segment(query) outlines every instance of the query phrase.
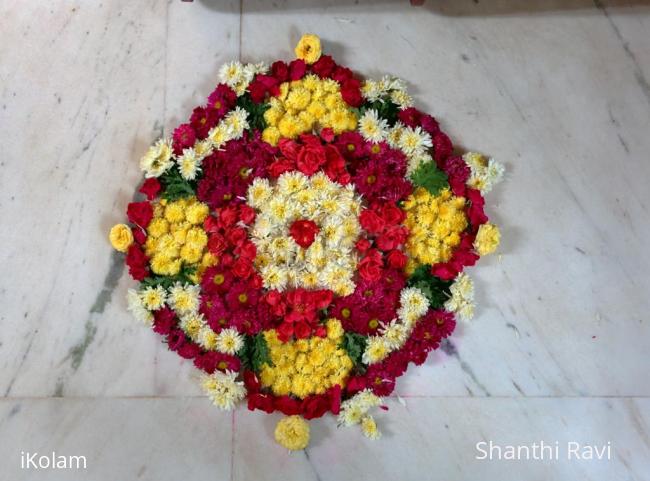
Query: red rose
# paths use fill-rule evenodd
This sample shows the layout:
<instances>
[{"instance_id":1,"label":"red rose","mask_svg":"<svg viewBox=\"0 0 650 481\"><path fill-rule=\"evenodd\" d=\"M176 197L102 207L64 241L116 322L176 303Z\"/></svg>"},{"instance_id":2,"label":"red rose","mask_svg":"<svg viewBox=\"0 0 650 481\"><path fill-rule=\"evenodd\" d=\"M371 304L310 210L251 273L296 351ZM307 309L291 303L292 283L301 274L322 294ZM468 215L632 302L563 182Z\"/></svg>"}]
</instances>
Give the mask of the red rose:
<instances>
[{"instance_id":1,"label":"red rose","mask_svg":"<svg viewBox=\"0 0 650 481\"><path fill-rule=\"evenodd\" d=\"M250 93L251 99L254 103L260 103L264 101L267 92L267 88L261 81L255 80L249 84L248 89Z\"/></svg>"},{"instance_id":2,"label":"red rose","mask_svg":"<svg viewBox=\"0 0 650 481\"><path fill-rule=\"evenodd\" d=\"M249 278L248 285L251 289L256 290L260 290L263 286L263 280L261 276L255 272L253 272L253 275Z\"/></svg>"},{"instance_id":3,"label":"red rose","mask_svg":"<svg viewBox=\"0 0 650 481\"><path fill-rule=\"evenodd\" d=\"M147 178L143 183L139 191L145 195L148 200L153 200L161 189L161 185L157 178Z\"/></svg>"},{"instance_id":4,"label":"red rose","mask_svg":"<svg viewBox=\"0 0 650 481\"><path fill-rule=\"evenodd\" d=\"M364 280L371 281L376 281L380 279L382 274L382 266L381 255L379 254L379 258L372 253L379 253L375 250L370 250L366 256L359 262L358 267L359 274Z\"/></svg>"},{"instance_id":5,"label":"red rose","mask_svg":"<svg viewBox=\"0 0 650 481\"><path fill-rule=\"evenodd\" d=\"M137 243L141 245L145 243L147 238L146 231L140 227L138 226L134 226L131 230L134 238Z\"/></svg>"},{"instance_id":6,"label":"red rose","mask_svg":"<svg viewBox=\"0 0 650 481\"><path fill-rule=\"evenodd\" d=\"M274 78L280 83L287 81L289 77L289 69L286 63L282 61L275 61L271 66L271 73Z\"/></svg>"},{"instance_id":7,"label":"red rose","mask_svg":"<svg viewBox=\"0 0 650 481\"><path fill-rule=\"evenodd\" d=\"M252 411L252 410L259 409L267 413L271 413L275 410L274 405L273 397L269 395L258 393L249 394L248 399L248 409Z\"/></svg>"},{"instance_id":8,"label":"red rose","mask_svg":"<svg viewBox=\"0 0 650 481\"><path fill-rule=\"evenodd\" d=\"M345 169L345 159L341 155L338 149L332 145L325 146L326 162L323 170L330 179L334 181L338 180L347 173Z\"/></svg>"},{"instance_id":9,"label":"red rose","mask_svg":"<svg viewBox=\"0 0 650 481\"><path fill-rule=\"evenodd\" d=\"M249 225L254 221L256 214L255 210L251 207L246 204L242 204L239 209L239 218L244 224Z\"/></svg>"},{"instance_id":10,"label":"red rose","mask_svg":"<svg viewBox=\"0 0 650 481\"><path fill-rule=\"evenodd\" d=\"M148 202L144 201L145 202L133 202L128 204L127 211L127 215L129 222L140 226L145 229L149 224L153 216L153 209L152 205Z\"/></svg>"},{"instance_id":11,"label":"red rose","mask_svg":"<svg viewBox=\"0 0 650 481\"><path fill-rule=\"evenodd\" d=\"M340 411L342 390L340 385L336 384L329 390L330 402L330 409L333 414L338 415Z\"/></svg>"},{"instance_id":12,"label":"red rose","mask_svg":"<svg viewBox=\"0 0 650 481\"><path fill-rule=\"evenodd\" d=\"M244 384L248 392L254 392L259 391L261 386L258 378L254 371L246 370L243 375Z\"/></svg>"},{"instance_id":13,"label":"red rose","mask_svg":"<svg viewBox=\"0 0 650 481\"><path fill-rule=\"evenodd\" d=\"M390 226L377 238L376 243L377 247L383 251L388 251L396 248L405 242L408 235L408 230L402 226Z\"/></svg>"},{"instance_id":14,"label":"red rose","mask_svg":"<svg viewBox=\"0 0 650 481\"><path fill-rule=\"evenodd\" d=\"M392 250L387 256L386 260L389 267L397 269L402 269L406 266L407 260L407 256L402 252L398 250Z\"/></svg>"},{"instance_id":15,"label":"red rose","mask_svg":"<svg viewBox=\"0 0 650 481\"><path fill-rule=\"evenodd\" d=\"M367 232L372 233L378 233L382 231L385 227L385 221L376 213L372 210L367 209L361 212L359 219L361 225Z\"/></svg>"},{"instance_id":16,"label":"red rose","mask_svg":"<svg viewBox=\"0 0 650 481\"><path fill-rule=\"evenodd\" d=\"M331 56L327 55L322 55L318 61L312 65L312 71L321 78L325 78L329 76L333 71L336 65Z\"/></svg>"},{"instance_id":17,"label":"red rose","mask_svg":"<svg viewBox=\"0 0 650 481\"><path fill-rule=\"evenodd\" d=\"M362 253L366 252L371 246L371 244L369 240L365 238L361 238L356 242L355 246L358 251Z\"/></svg>"},{"instance_id":18,"label":"red rose","mask_svg":"<svg viewBox=\"0 0 650 481\"><path fill-rule=\"evenodd\" d=\"M292 237L298 245L305 249L309 247L314 241L319 229L317 225L312 220L299 220L292 223L289 232Z\"/></svg>"},{"instance_id":19,"label":"red rose","mask_svg":"<svg viewBox=\"0 0 650 481\"><path fill-rule=\"evenodd\" d=\"M443 280L452 280L458 275L459 271L447 263L439 263L433 265L431 269L431 274L438 277Z\"/></svg>"},{"instance_id":20,"label":"red rose","mask_svg":"<svg viewBox=\"0 0 650 481\"><path fill-rule=\"evenodd\" d=\"M235 261L231 269L234 275L240 278L245 279L249 277L253 273L253 268L250 261L242 258Z\"/></svg>"},{"instance_id":21,"label":"red rose","mask_svg":"<svg viewBox=\"0 0 650 481\"><path fill-rule=\"evenodd\" d=\"M242 243L247 239L247 233L245 229L241 227L236 228L232 229L228 232L227 231L226 237L231 246L238 246Z\"/></svg>"},{"instance_id":22,"label":"red rose","mask_svg":"<svg viewBox=\"0 0 650 481\"><path fill-rule=\"evenodd\" d=\"M221 227L226 227L234 225L237 221L239 216L238 215L238 211L236 206L229 205L229 206L223 208L219 213L218 219Z\"/></svg>"},{"instance_id":23,"label":"red rose","mask_svg":"<svg viewBox=\"0 0 650 481\"><path fill-rule=\"evenodd\" d=\"M488 221L488 217L485 215L484 208L485 201L479 190L470 188L466 188L466 197L470 205L467 211L468 219L473 228L477 228Z\"/></svg>"},{"instance_id":24,"label":"red rose","mask_svg":"<svg viewBox=\"0 0 650 481\"><path fill-rule=\"evenodd\" d=\"M363 103L363 99L360 88L360 82L356 79L352 78L344 82L341 88L341 95L344 101L349 105L353 107L360 107Z\"/></svg>"},{"instance_id":25,"label":"red rose","mask_svg":"<svg viewBox=\"0 0 650 481\"><path fill-rule=\"evenodd\" d=\"M324 309L329 306L333 299L333 295L332 291L325 289L312 292L312 298L316 308L319 309Z\"/></svg>"},{"instance_id":26,"label":"red rose","mask_svg":"<svg viewBox=\"0 0 650 481\"><path fill-rule=\"evenodd\" d=\"M129 268L129 272L133 279L140 281L147 277L148 273L147 267L149 259L140 247L136 244L132 244L128 249L126 259L126 263Z\"/></svg>"},{"instance_id":27,"label":"red rose","mask_svg":"<svg viewBox=\"0 0 650 481\"><path fill-rule=\"evenodd\" d=\"M292 61L289 65L289 78L293 81L302 79L306 72L306 64L302 59L297 59Z\"/></svg>"},{"instance_id":28,"label":"red rose","mask_svg":"<svg viewBox=\"0 0 650 481\"><path fill-rule=\"evenodd\" d=\"M301 414L302 410L301 406L301 402L297 400L285 395L274 399L274 404L275 408L287 416Z\"/></svg>"},{"instance_id":29,"label":"red rose","mask_svg":"<svg viewBox=\"0 0 650 481\"><path fill-rule=\"evenodd\" d=\"M209 233L217 232L219 229L219 223L218 219L213 216L209 215L211 216L206 217L203 224L204 230Z\"/></svg>"},{"instance_id":30,"label":"red rose","mask_svg":"<svg viewBox=\"0 0 650 481\"><path fill-rule=\"evenodd\" d=\"M347 67L337 66L331 76L332 79L340 83L344 83L347 80L353 78L353 74L351 70Z\"/></svg>"},{"instance_id":31,"label":"red rose","mask_svg":"<svg viewBox=\"0 0 650 481\"><path fill-rule=\"evenodd\" d=\"M290 160L295 161L297 157L298 153L302 146L294 140L290 139L283 138L278 141L278 147L283 156Z\"/></svg>"},{"instance_id":32,"label":"red rose","mask_svg":"<svg viewBox=\"0 0 650 481\"><path fill-rule=\"evenodd\" d=\"M228 245L225 238L221 234L215 233L210 235L208 242L208 250L215 255L219 256L224 252Z\"/></svg>"},{"instance_id":33,"label":"red rose","mask_svg":"<svg viewBox=\"0 0 650 481\"><path fill-rule=\"evenodd\" d=\"M303 417L308 420L320 417L324 415L328 410L330 406L329 400L325 396L319 395L311 396L304 399L302 405Z\"/></svg>"},{"instance_id":34,"label":"red rose","mask_svg":"<svg viewBox=\"0 0 650 481\"><path fill-rule=\"evenodd\" d=\"M286 172L292 171L294 168L294 163L289 160L285 158L277 160L270 164L267 168L268 175L272 178L278 178L282 174Z\"/></svg>"},{"instance_id":35,"label":"red rose","mask_svg":"<svg viewBox=\"0 0 650 481\"><path fill-rule=\"evenodd\" d=\"M298 170L304 174L309 176L317 172L321 166L326 162L326 155L324 147L319 142L318 145L303 146L298 153L296 163Z\"/></svg>"},{"instance_id":36,"label":"red rose","mask_svg":"<svg viewBox=\"0 0 650 481\"><path fill-rule=\"evenodd\" d=\"M329 143L333 141L335 137L335 135L334 131L330 127L326 127L321 130L320 134L321 140L322 138L325 142Z\"/></svg>"},{"instance_id":37,"label":"red rose","mask_svg":"<svg viewBox=\"0 0 650 481\"><path fill-rule=\"evenodd\" d=\"M240 258L248 260L253 261L256 256L256 247L254 243L248 240L239 245L235 250L235 254L240 256Z\"/></svg>"},{"instance_id":38,"label":"red rose","mask_svg":"<svg viewBox=\"0 0 650 481\"><path fill-rule=\"evenodd\" d=\"M397 225L402 223L406 217L405 212L393 203L387 203L382 206L381 211L381 217L385 220L387 225Z\"/></svg>"},{"instance_id":39,"label":"red rose","mask_svg":"<svg viewBox=\"0 0 650 481\"><path fill-rule=\"evenodd\" d=\"M287 322L283 322L276 330L278 337L282 342L286 342L290 340L294 333L294 327L292 323Z\"/></svg>"},{"instance_id":40,"label":"red rose","mask_svg":"<svg viewBox=\"0 0 650 481\"><path fill-rule=\"evenodd\" d=\"M305 322L296 322L293 327L294 333L297 339L305 339L310 337L312 329L310 325Z\"/></svg>"},{"instance_id":41,"label":"red rose","mask_svg":"<svg viewBox=\"0 0 650 481\"><path fill-rule=\"evenodd\" d=\"M327 336L327 330L326 326L322 325L318 325L314 330L314 334L315 336L323 338Z\"/></svg>"}]
</instances>

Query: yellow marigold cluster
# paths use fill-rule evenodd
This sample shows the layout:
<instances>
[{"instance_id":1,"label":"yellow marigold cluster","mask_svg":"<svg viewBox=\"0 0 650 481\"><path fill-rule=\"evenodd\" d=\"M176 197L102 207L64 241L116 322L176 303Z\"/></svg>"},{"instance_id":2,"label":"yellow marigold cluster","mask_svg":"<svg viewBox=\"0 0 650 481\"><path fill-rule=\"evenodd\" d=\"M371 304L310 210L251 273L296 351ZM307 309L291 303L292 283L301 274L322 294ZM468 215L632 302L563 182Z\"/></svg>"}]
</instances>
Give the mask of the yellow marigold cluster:
<instances>
[{"instance_id":1,"label":"yellow marigold cluster","mask_svg":"<svg viewBox=\"0 0 650 481\"><path fill-rule=\"evenodd\" d=\"M407 215L405 223L410 232L406 247L409 257L407 271L412 272L418 265L445 262L451 258L454 247L460 243L460 234L469 226L464 210L465 198L454 196L449 189L445 189L435 196L420 186L404 203L403 207Z\"/></svg>"},{"instance_id":2,"label":"yellow marigold cluster","mask_svg":"<svg viewBox=\"0 0 650 481\"><path fill-rule=\"evenodd\" d=\"M331 387L337 384L344 387L353 364L345 350L339 347L341 343L344 332L340 322L335 319L329 319L326 324L327 330L327 338L313 337L309 339L301 339L284 343L279 340L275 330L267 330L264 334L270 353L270 359L273 365L265 364L260 371L260 382L265 387L270 387L273 393L278 396L291 394L301 399L313 394L322 394Z\"/></svg>"},{"instance_id":3,"label":"yellow marigold cluster","mask_svg":"<svg viewBox=\"0 0 650 481\"><path fill-rule=\"evenodd\" d=\"M355 129L357 125L357 116L347 105L341 96L339 84L331 79L322 79L315 75L311 74L300 80L282 83L280 87L280 94L270 99L270 108L265 112L264 117L268 127L263 131L263 139L273 145L277 145L279 138L288 138L292 139L303 133L328 127L332 129L337 134Z\"/></svg>"},{"instance_id":4,"label":"yellow marigold cluster","mask_svg":"<svg viewBox=\"0 0 650 481\"><path fill-rule=\"evenodd\" d=\"M202 223L209 213L209 209L207 205L198 201L195 197L191 197L170 202L164 199L160 200L154 207L154 216L146 230L148 235L145 245L145 252L150 259L151 270L157 275L175 275L179 273L183 265L194 265L198 268L195 277L197 282L204 270L211 265L216 264L217 259L206 250L208 238L206 233L202 227Z\"/></svg>"}]
</instances>

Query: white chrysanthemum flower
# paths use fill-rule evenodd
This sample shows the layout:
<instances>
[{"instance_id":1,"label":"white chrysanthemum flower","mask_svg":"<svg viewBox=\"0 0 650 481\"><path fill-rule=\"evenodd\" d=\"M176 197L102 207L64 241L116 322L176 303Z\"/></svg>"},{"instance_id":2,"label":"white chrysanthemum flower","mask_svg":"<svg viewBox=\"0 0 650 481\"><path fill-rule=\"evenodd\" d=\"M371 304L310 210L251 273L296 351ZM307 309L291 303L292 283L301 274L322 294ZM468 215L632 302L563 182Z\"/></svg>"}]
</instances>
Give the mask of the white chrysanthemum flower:
<instances>
[{"instance_id":1,"label":"white chrysanthemum flower","mask_svg":"<svg viewBox=\"0 0 650 481\"><path fill-rule=\"evenodd\" d=\"M227 354L234 355L244 346L244 340L237 330L232 328L228 328L222 330L217 336L217 342L216 346L218 351Z\"/></svg>"},{"instance_id":2,"label":"white chrysanthemum flower","mask_svg":"<svg viewBox=\"0 0 650 481\"><path fill-rule=\"evenodd\" d=\"M158 286L154 287L150 286L140 291L139 294L142 301L142 305L147 309L151 311L157 310L163 307L165 303L166 299L166 294L165 290L162 286Z\"/></svg>"},{"instance_id":3,"label":"white chrysanthemum flower","mask_svg":"<svg viewBox=\"0 0 650 481\"><path fill-rule=\"evenodd\" d=\"M368 411L368 410L381 404L381 398L377 396L368 389L364 389L349 399L342 402L340 412L337 421L339 425L348 426L348 427L360 423Z\"/></svg>"},{"instance_id":4,"label":"white chrysanthemum flower","mask_svg":"<svg viewBox=\"0 0 650 481\"><path fill-rule=\"evenodd\" d=\"M394 320L382 329L381 333L386 343L391 351L401 348L408 338L410 334L409 328L403 324Z\"/></svg>"},{"instance_id":5,"label":"white chrysanthemum flower","mask_svg":"<svg viewBox=\"0 0 650 481\"><path fill-rule=\"evenodd\" d=\"M381 93L378 88L377 82L369 79L364 81L361 87L361 92L364 98L371 102L375 101L380 100Z\"/></svg>"},{"instance_id":6,"label":"white chrysanthemum flower","mask_svg":"<svg viewBox=\"0 0 650 481\"><path fill-rule=\"evenodd\" d=\"M218 335L208 325L204 325L200 330L197 336L197 338L199 345L208 351L213 351L217 349Z\"/></svg>"},{"instance_id":7,"label":"white chrysanthemum flower","mask_svg":"<svg viewBox=\"0 0 650 481\"><path fill-rule=\"evenodd\" d=\"M144 171L146 178L158 177L168 170L173 164L172 153L173 155L171 140L167 139L160 139L148 149L147 153L141 158L140 163L141 170Z\"/></svg>"},{"instance_id":8,"label":"white chrysanthemum flower","mask_svg":"<svg viewBox=\"0 0 650 481\"><path fill-rule=\"evenodd\" d=\"M365 415L361 420L361 426L362 432L364 436L372 440L376 440L381 437L381 433L378 429L376 423L374 419L371 415Z\"/></svg>"},{"instance_id":9,"label":"white chrysanthemum flower","mask_svg":"<svg viewBox=\"0 0 650 481\"><path fill-rule=\"evenodd\" d=\"M204 390L215 405L223 410L230 410L234 408L236 404L244 398L246 394L246 390L242 381L236 381L237 373L230 371L223 373L219 371L215 371L212 375L208 375L204 376L201 383Z\"/></svg>"},{"instance_id":10,"label":"white chrysanthemum flower","mask_svg":"<svg viewBox=\"0 0 650 481\"><path fill-rule=\"evenodd\" d=\"M480 190L482 194L488 193L493 187L497 183L501 181L504 174L505 169L503 165L492 158L487 158L479 153L469 152L463 155L463 160L467 163L470 168L471 172L470 178L468 179L467 184Z\"/></svg>"},{"instance_id":11,"label":"white chrysanthemum flower","mask_svg":"<svg viewBox=\"0 0 650 481\"><path fill-rule=\"evenodd\" d=\"M421 165L429 163L433 161L433 159L431 155L427 153L420 154L408 157L407 170L407 175L410 175L418 169Z\"/></svg>"},{"instance_id":12,"label":"white chrysanthemum flower","mask_svg":"<svg viewBox=\"0 0 650 481\"><path fill-rule=\"evenodd\" d=\"M191 338L193 341L197 341L202 328L206 327L206 323L203 314L196 312L184 315L180 319L180 326L187 336Z\"/></svg>"},{"instance_id":13,"label":"white chrysanthemum flower","mask_svg":"<svg viewBox=\"0 0 650 481\"><path fill-rule=\"evenodd\" d=\"M368 338L366 347L362 356L362 362L366 364L372 364L383 361L390 352L390 348L383 336L369 336Z\"/></svg>"},{"instance_id":14,"label":"white chrysanthemum flower","mask_svg":"<svg viewBox=\"0 0 650 481\"><path fill-rule=\"evenodd\" d=\"M206 157L212 153L213 149L212 141L208 138L200 141L195 142L194 148L195 154L198 159L202 160Z\"/></svg>"},{"instance_id":15,"label":"white chrysanthemum flower","mask_svg":"<svg viewBox=\"0 0 650 481\"><path fill-rule=\"evenodd\" d=\"M169 289L168 294L167 301L174 311L180 316L196 312L199 307L200 286L187 283L183 285L179 282L177 282Z\"/></svg>"},{"instance_id":16,"label":"white chrysanthemum flower","mask_svg":"<svg viewBox=\"0 0 650 481\"><path fill-rule=\"evenodd\" d=\"M393 127L388 130L386 137L386 142L393 148L398 148L400 138L406 126L400 121L397 121Z\"/></svg>"},{"instance_id":17,"label":"white chrysanthemum flower","mask_svg":"<svg viewBox=\"0 0 650 481\"><path fill-rule=\"evenodd\" d=\"M268 180L268 179L258 177L253 180L253 182L249 188L247 194L247 201L250 206L258 209L267 202L272 193L272 189Z\"/></svg>"},{"instance_id":18,"label":"white chrysanthemum flower","mask_svg":"<svg viewBox=\"0 0 650 481\"><path fill-rule=\"evenodd\" d=\"M236 108L228 113L223 122L229 130L231 135L231 139L236 139L240 138L245 130L249 128L249 125L247 120L248 112L244 109L240 107L236 107Z\"/></svg>"},{"instance_id":19,"label":"white chrysanthemum flower","mask_svg":"<svg viewBox=\"0 0 650 481\"><path fill-rule=\"evenodd\" d=\"M401 307L405 309L407 312L411 312L419 317L423 316L429 309L429 301L419 288L415 287L406 287L400 293L400 301Z\"/></svg>"},{"instance_id":20,"label":"white chrysanthemum flower","mask_svg":"<svg viewBox=\"0 0 650 481\"><path fill-rule=\"evenodd\" d=\"M201 159L196 154L195 150L192 148L183 149L183 154L176 160L180 174L186 180L192 180L196 179L198 173L201 169Z\"/></svg>"},{"instance_id":21,"label":"white chrysanthemum flower","mask_svg":"<svg viewBox=\"0 0 650 481\"><path fill-rule=\"evenodd\" d=\"M233 132L229 125L222 121L211 129L208 133L207 139L211 144L212 148L219 150L226 143L233 138Z\"/></svg>"},{"instance_id":22,"label":"white chrysanthemum flower","mask_svg":"<svg viewBox=\"0 0 650 481\"><path fill-rule=\"evenodd\" d=\"M397 77L387 76L383 76L382 83L386 85L386 90L401 91L405 92L407 88L406 83L403 79Z\"/></svg>"},{"instance_id":23,"label":"white chrysanthemum flower","mask_svg":"<svg viewBox=\"0 0 650 481\"><path fill-rule=\"evenodd\" d=\"M144 307L142 299L139 293L134 289L129 289L127 292L127 308L132 314L136 319L146 324L151 324L153 321L153 314L149 310Z\"/></svg>"},{"instance_id":24,"label":"white chrysanthemum flower","mask_svg":"<svg viewBox=\"0 0 650 481\"><path fill-rule=\"evenodd\" d=\"M465 273L461 273L457 277L453 284L451 285L450 290L451 297L445 302L444 306L447 311L454 312L463 320L468 320L472 318L474 314L474 287L473 282L469 276Z\"/></svg>"},{"instance_id":25,"label":"white chrysanthemum flower","mask_svg":"<svg viewBox=\"0 0 650 481\"><path fill-rule=\"evenodd\" d=\"M273 290L283 291L287 285L289 278L288 280L287 270L275 264L270 264L261 268L260 273L263 279L263 285L266 289Z\"/></svg>"},{"instance_id":26,"label":"white chrysanthemum flower","mask_svg":"<svg viewBox=\"0 0 650 481\"><path fill-rule=\"evenodd\" d=\"M223 64L218 73L219 78L220 82L224 83L231 87L233 87L239 83L242 79L244 74L244 67L239 61L233 61L228 63Z\"/></svg>"},{"instance_id":27,"label":"white chrysanthemum flower","mask_svg":"<svg viewBox=\"0 0 650 481\"><path fill-rule=\"evenodd\" d=\"M405 109L413 106L413 100L411 96L405 91L401 90L393 90L390 95L391 101L398 106L401 111Z\"/></svg>"},{"instance_id":28,"label":"white chrysanthemum flower","mask_svg":"<svg viewBox=\"0 0 650 481\"><path fill-rule=\"evenodd\" d=\"M432 140L430 134L422 129L419 126L414 128L405 127L399 139L398 146L407 156L416 156L424 154L428 148L432 148Z\"/></svg>"},{"instance_id":29,"label":"white chrysanthemum flower","mask_svg":"<svg viewBox=\"0 0 650 481\"><path fill-rule=\"evenodd\" d=\"M369 108L359 120L359 131L365 140L368 141L377 143L383 141L387 134L388 125L386 120L379 117L377 111Z\"/></svg>"}]
</instances>

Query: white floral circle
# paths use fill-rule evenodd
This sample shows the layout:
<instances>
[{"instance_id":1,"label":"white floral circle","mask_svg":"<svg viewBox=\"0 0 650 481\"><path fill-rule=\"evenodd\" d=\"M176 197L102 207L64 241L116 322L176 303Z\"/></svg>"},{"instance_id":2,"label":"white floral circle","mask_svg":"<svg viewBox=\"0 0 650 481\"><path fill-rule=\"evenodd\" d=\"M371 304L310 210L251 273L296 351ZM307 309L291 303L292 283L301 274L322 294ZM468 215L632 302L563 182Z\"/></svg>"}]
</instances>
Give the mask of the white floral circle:
<instances>
[{"instance_id":1,"label":"white floral circle","mask_svg":"<svg viewBox=\"0 0 650 481\"><path fill-rule=\"evenodd\" d=\"M247 193L248 204L256 210L257 216L250 230L251 241L257 246L256 264L266 288L281 291L298 288L319 289L328 289L341 296L349 295L354 291L355 285L353 277L358 261L355 245L361 231L359 216L361 209L361 200L351 185L344 186L332 181L322 171L309 177L297 171L282 174L273 184L267 179L257 178L250 186ZM305 248L299 246L290 234L290 226L297 220L313 221L320 228L312 244Z\"/></svg>"}]
</instances>

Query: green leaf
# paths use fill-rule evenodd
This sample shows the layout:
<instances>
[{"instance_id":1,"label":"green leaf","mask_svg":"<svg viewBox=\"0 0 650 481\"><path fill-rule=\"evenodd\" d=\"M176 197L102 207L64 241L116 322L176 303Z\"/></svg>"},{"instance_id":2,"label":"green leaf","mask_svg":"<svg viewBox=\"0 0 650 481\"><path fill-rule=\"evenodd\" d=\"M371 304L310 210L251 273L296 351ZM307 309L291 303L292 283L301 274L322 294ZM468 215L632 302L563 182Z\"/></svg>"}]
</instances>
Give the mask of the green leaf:
<instances>
[{"instance_id":1,"label":"green leaf","mask_svg":"<svg viewBox=\"0 0 650 481\"><path fill-rule=\"evenodd\" d=\"M174 201L178 199L195 195L196 187L196 183L183 179L175 164L158 178L162 185L162 192L161 197L169 201Z\"/></svg>"},{"instance_id":2,"label":"green leaf","mask_svg":"<svg viewBox=\"0 0 650 481\"><path fill-rule=\"evenodd\" d=\"M347 331L344 334L343 338L339 347L344 349L355 365L360 365L362 356L367 344L367 337L359 334Z\"/></svg>"},{"instance_id":3,"label":"green leaf","mask_svg":"<svg viewBox=\"0 0 650 481\"><path fill-rule=\"evenodd\" d=\"M249 93L246 93L237 99L237 106L238 106L244 109L248 112L248 121L250 128L249 130L256 130L263 131L267 125L264 116L265 111L271 106L268 102L255 103L252 100Z\"/></svg>"},{"instance_id":4,"label":"green leaf","mask_svg":"<svg viewBox=\"0 0 650 481\"><path fill-rule=\"evenodd\" d=\"M420 265L409 278L407 282L409 287L416 287L420 289L430 302L430 307L434 309L441 308L451 295L449 289L453 281L445 281L431 274L431 265Z\"/></svg>"},{"instance_id":5,"label":"green leaf","mask_svg":"<svg viewBox=\"0 0 650 481\"><path fill-rule=\"evenodd\" d=\"M399 107L391 101L389 97L385 96L383 99L372 102L366 101L359 109L359 114L362 115L368 110L376 110L380 118L385 119L390 127L394 126L398 119L398 115Z\"/></svg>"},{"instance_id":6,"label":"green leaf","mask_svg":"<svg viewBox=\"0 0 650 481\"><path fill-rule=\"evenodd\" d=\"M435 196L443 189L449 187L448 178L446 174L442 170L438 169L434 162L432 161L420 165L411 175L410 178L413 184L424 188Z\"/></svg>"},{"instance_id":7,"label":"green leaf","mask_svg":"<svg viewBox=\"0 0 650 481\"><path fill-rule=\"evenodd\" d=\"M259 333L254 336L246 336L244 346L239 355L246 369L250 369L258 373L264 364L273 365L270 359L270 352L263 333Z\"/></svg>"},{"instance_id":8,"label":"green leaf","mask_svg":"<svg viewBox=\"0 0 650 481\"><path fill-rule=\"evenodd\" d=\"M173 276L162 276L156 275L145 278L140 284L141 288L162 286L163 288L168 289L177 282L183 284L187 283L194 284L190 277L196 272L196 265L184 265L179 273Z\"/></svg>"}]
</instances>

